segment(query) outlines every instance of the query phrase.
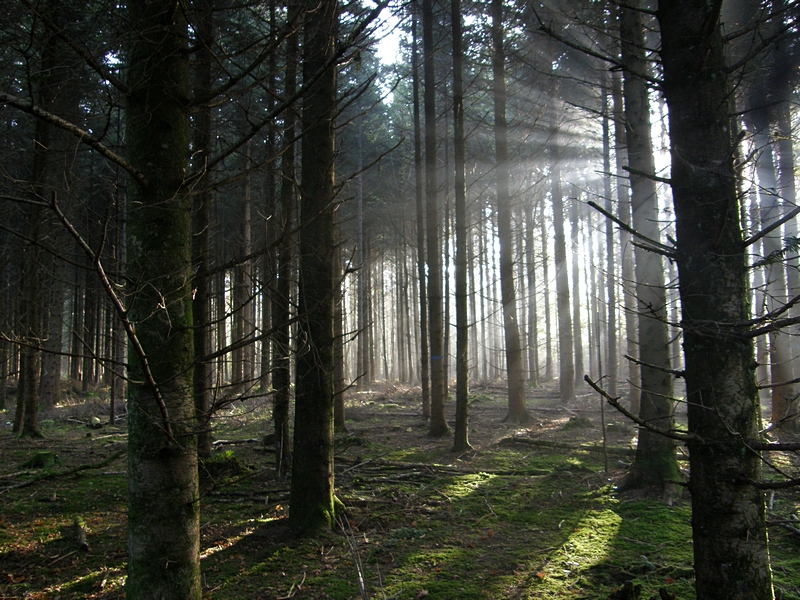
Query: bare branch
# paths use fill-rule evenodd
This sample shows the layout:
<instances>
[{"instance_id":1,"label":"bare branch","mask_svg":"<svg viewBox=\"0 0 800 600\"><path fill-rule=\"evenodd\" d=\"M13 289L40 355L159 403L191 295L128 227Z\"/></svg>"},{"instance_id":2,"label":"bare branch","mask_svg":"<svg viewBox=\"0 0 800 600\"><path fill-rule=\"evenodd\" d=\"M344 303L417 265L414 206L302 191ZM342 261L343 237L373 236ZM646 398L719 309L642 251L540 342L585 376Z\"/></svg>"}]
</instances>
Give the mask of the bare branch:
<instances>
[{"instance_id":1,"label":"bare branch","mask_svg":"<svg viewBox=\"0 0 800 600\"><path fill-rule=\"evenodd\" d=\"M125 329L128 338L141 364L146 383L152 392L162 418L165 434L171 442L175 441L166 404L150 367L147 355L135 331L134 325L128 317L128 312L116 292L112 283L105 272L100 256L89 245L75 228L57 204L55 193L50 207L66 229L90 259L105 291Z\"/></svg>"},{"instance_id":2,"label":"bare branch","mask_svg":"<svg viewBox=\"0 0 800 600\"><path fill-rule=\"evenodd\" d=\"M664 178L657 176L654 174L644 172L629 166L622 166L622 169L633 175L639 176L656 182L661 183L668 185L672 185L672 180L669 178Z\"/></svg>"},{"instance_id":3,"label":"bare branch","mask_svg":"<svg viewBox=\"0 0 800 600\"><path fill-rule=\"evenodd\" d=\"M750 237L743 242L744 247L747 247L753 244L799 214L800 214L800 205L792 210L786 215Z\"/></svg>"},{"instance_id":4,"label":"bare branch","mask_svg":"<svg viewBox=\"0 0 800 600\"><path fill-rule=\"evenodd\" d=\"M741 481L759 489L785 489L800 486L800 479L792 479L781 481L759 481L745 478Z\"/></svg>"},{"instance_id":5,"label":"bare branch","mask_svg":"<svg viewBox=\"0 0 800 600\"><path fill-rule=\"evenodd\" d=\"M775 331L782 329L786 327L800 323L800 317L790 317L792 318L781 319L774 321L768 325L742 333L742 337L746 339L750 339Z\"/></svg>"},{"instance_id":6,"label":"bare branch","mask_svg":"<svg viewBox=\"0 0 800 600\"><path fill-rule=\"evenodd\" d=\"M673 258L675 257L675 249L643 235L626 223L622 221L601 207L593 201L589 201L587 204L618 225L625 231L637 238L645 242L644 248L664 255Z\"/></svg>"},{"instance_id":7,"label":"bare branch","mask_svg":"<svg viewBox=\"0 0 800 600\"><path fill-rule=\"evenodd\" d=\"M788 443L755 441L749 441L748 446L752 449L758 451L763 451L767 452L772 451L789 452L800 451L800 443L796 442Z\"/></svg>"},{"instance_id":8,"label":"bare branch","mask_svg":"<svg viewBox=\"0 0 800 600\"><path fill-rule=\"evenodd\" d=\"M103 144L99 139L68 121L35 105L32 101L5 93L0 90L0 103L7 104L48 122L68 132L96 151L110 161L127 171L141 185L146 188L149 184L145 176L122 157Z\"/></svg>"},{"instance_id":9,"label":"bare branch","mask_svg":"<svg viewBox=\"0 0 800 600\"><path fill-rule=\"evenodd\" d=\"M702 438L693 433L680 433L673 431L665 430L651 424L635 415L623 407L619 403L619 398L613 397L591 380L589 376L585 374L584 379L585 382L607 400L609 404L629 419L641 427L647 430L665 437L683 442L703 442Z\"/></svg>"},{"instance_id":10,"label":"bare branch","mask_svg":"<svg viewBox=\"0 0 800 600\"><path fill-rule=\"evenodd\" d=\"M658 370L662 372L668 373L674 375L675 377L682 378L685 376L685 371L681 370L677 370L661 367L644 362L637 359L627 354L623 354L624 358L638 365Z\"/></svg>"}]
</instances>

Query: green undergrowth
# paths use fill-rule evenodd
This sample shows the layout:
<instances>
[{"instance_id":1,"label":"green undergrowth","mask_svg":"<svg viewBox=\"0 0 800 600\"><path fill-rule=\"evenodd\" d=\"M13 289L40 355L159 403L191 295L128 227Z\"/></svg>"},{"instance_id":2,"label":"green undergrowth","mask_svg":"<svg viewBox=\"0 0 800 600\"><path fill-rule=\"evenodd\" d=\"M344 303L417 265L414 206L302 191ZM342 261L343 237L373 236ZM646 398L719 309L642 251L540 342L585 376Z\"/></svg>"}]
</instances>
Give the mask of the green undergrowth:
<instances>
[{"instance_id":1,"label":"green undergrowth","mask_svg":"<svg viewBox=\"0 0 800 600\"><path fill-rule=\"evenodd\" d=\"M221 421L214 437L238 442L219 447L205 464L204 484L201 489L201 553L204 599L303 598L346 600L361 597L358 582L362 580L370 598L466 600L477 599L609 599L628 582L642 586L642 600L658 597L661 588L681 600L694 600L690 508L686 496L671 507L645 493L617 495L614 484L624 471L614 458L607 474L591 428L572 429L549 438L551 446L522 443L516 429L476 420L475 429L494 427L491 442L459 456L451 452L452 438L430 439L413 415L401 420L394 413L410 413L408 400L359 401L363 411L348 422L348 432L337 434L336 463L337 496L346 508L335 531L312 539L294 537L288 526L289 483L274 479L272 448L259 443L267 418L237 406ZM4 463L0 478L0 598L122 599L126 556L126 460L124 456L101 468L14 488L10 486L36 478L43 470L19 466L38 452L53 452L60 462L44 468L60 473L82 464L99 463L123 447L120 431L105 431L88 438L84 427L50 427L45 441L23 441L0 432ZM785 529L770 529L777 597L800 600L800 538ZM770 518L787 520L799 515L800 496L788 490L776 494ZM552 419L525 433L529 441L540 431L562 432L568 417ZM89 551L79 550L74 538L74 521L84 523ZM473 401L483 406L496 403L502 419L502 400L484 393ZM618 438L613 447L625 451L629 438Z\"/></svg>"}]
</instances>

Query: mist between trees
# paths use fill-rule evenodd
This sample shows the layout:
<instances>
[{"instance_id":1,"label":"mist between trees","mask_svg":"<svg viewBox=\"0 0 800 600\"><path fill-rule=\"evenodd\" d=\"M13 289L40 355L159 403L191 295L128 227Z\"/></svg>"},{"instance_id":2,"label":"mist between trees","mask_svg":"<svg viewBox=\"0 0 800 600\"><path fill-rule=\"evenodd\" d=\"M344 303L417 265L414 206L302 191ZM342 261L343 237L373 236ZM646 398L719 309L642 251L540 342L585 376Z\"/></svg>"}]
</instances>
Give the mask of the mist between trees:
<instances>
[{"instance_id":1,"label":"mist between trees","mask_svg":"<svg viewBox=\"0 0 800 600\"><path fill-rule=\"evenodd\" d=\"M555 380L565 403L587 382L639 425L637 456L621 488L657 486L669 500L683 484L675 453L676 439L689 447L697 598L772 598L763 489L796 481L774 481L765 451L794 450L800 285L795 182L798 64L798 4L787 0L586 2L301 2L233 4L222 2L15 0L1 28L0 273L0 404L20 436L39 436L38 410L54 407L69 390L108 390L110 420L126 419L129 427L129 597L199 597L197 460L211 455L215 410L249 397L272 408L277 478L292 478L290 521L300 534L311 534L334 523L333 430L345 426L345 395L379 381L420 385L420 412L433 436L451 435L445 413L450 385L455 384L455 449L468 450L469 385L508 384L508 422L527 424L526 390ZM400 31L397 63L383 64L375 57L376 31L386 21Z\"/></svg>"}]
</instances>

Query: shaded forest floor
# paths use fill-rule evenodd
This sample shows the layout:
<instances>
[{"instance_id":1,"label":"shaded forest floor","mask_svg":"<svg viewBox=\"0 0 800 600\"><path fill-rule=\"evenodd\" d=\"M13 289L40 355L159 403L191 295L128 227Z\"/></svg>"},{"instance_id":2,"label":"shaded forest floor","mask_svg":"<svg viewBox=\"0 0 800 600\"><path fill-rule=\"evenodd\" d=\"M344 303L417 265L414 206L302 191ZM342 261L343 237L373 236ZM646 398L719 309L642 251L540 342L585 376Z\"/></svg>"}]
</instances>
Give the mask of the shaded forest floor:
<instances>
[{"instance_id":1,"label":"shaded forest floor","mask_svg":"<svg viewBox=\"0 0 800 600\"><path fill-rule=\"evenodd\" d=\"M605 472L598 398L586 390L570 406L561 406L554 388L530 389L528 403L535 422L523 428L504 424L505 400L503 388L474 389L470 407L470 441L475 449L458 455L451 452L452 438L430 439L420 416L418 390L390 386L373 392L351 392L347 403L348 433L336 434L336 492L348 510L340 530L316 539L295 540L286 526L288 483L274 481L274 454L259 442L269 423L266 399L236 403L217 419L216 458L207 466L202 501L202 560L204 597L217 599L360 598L360 579L370 599L577 598L593 599L626 598L622 588L629 582L642 586L641 599L657 598L660 588L680 599L694 598L689 502L686 496L671 507L646 493L616 494L614 486L632 458L635 431L622 417L607 410L609 471ZM62 407L43 417L44 440L20 440L10 433L10 414L1 412L0 456L0 598L123 598L126 537L125 426L86 427L93 415L104 419L104 403L92 400ZM781 598L800 598L800 529L789 531L800 507L800 493L782 489L771 501L770 520L784 522L770 529L776 588ZM37 455L54 462L38 469L24 464ZM88 550L79 548L78 533L83 529ZM795 469L788 458L784 468Z\"/></svg>"}]
</instances>

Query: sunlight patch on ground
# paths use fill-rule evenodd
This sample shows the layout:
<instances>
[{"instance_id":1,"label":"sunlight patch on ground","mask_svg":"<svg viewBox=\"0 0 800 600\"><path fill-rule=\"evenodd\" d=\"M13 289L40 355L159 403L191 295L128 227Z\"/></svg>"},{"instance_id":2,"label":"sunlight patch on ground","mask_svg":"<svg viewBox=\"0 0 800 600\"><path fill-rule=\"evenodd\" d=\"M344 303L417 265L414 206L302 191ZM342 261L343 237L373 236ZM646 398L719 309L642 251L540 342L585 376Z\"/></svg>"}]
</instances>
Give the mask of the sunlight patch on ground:
<instances>
[{"instance_id":1,"label":"sunlight patch on ground","mask_svg":"<svg viewBox=\"0 0 800 600\"><path fill-rule=\"evenodd\" d=\"M453 483L444 486L440 493L450 499L462 499L474 493L483 485L495 478L497 476L486 473L479 473L477 474L469 474L454 478Z\"/></svg>"},{"instance_id":2,"label":"sunlight patch on ground","mask_svg":"<svg viewBox=\"0 0 800 600\"><path fill-rule=\"evenodd\" d=\"M570 568L579 567L583 568L597 564L608 557L613 541L619 530L622 520L620 516L613 511L607 509L602 511L594 511L589 513L578 523L568 541L563 544L559 550L561 554L560 561L554 560L550 565L550 569L561 567L565 576L569 574Z\"/></svg>"},{"instance_id":3,"label":"sunlight patch on ground","mask_svg":"<svg viewBox=\"0 0 800 600\"><path fill-rule=\"evenodd\" d=\"M201 561L217 553L230 548L248 536L254 533L257 527L278 519L282 517L265 517L248 519L235 525L248 525L239 534L230 536L216 541L208 548L200 553L200 557ZM274 509L279 513L283 508L279 505Z\"/></svg>"}]
</instances>

